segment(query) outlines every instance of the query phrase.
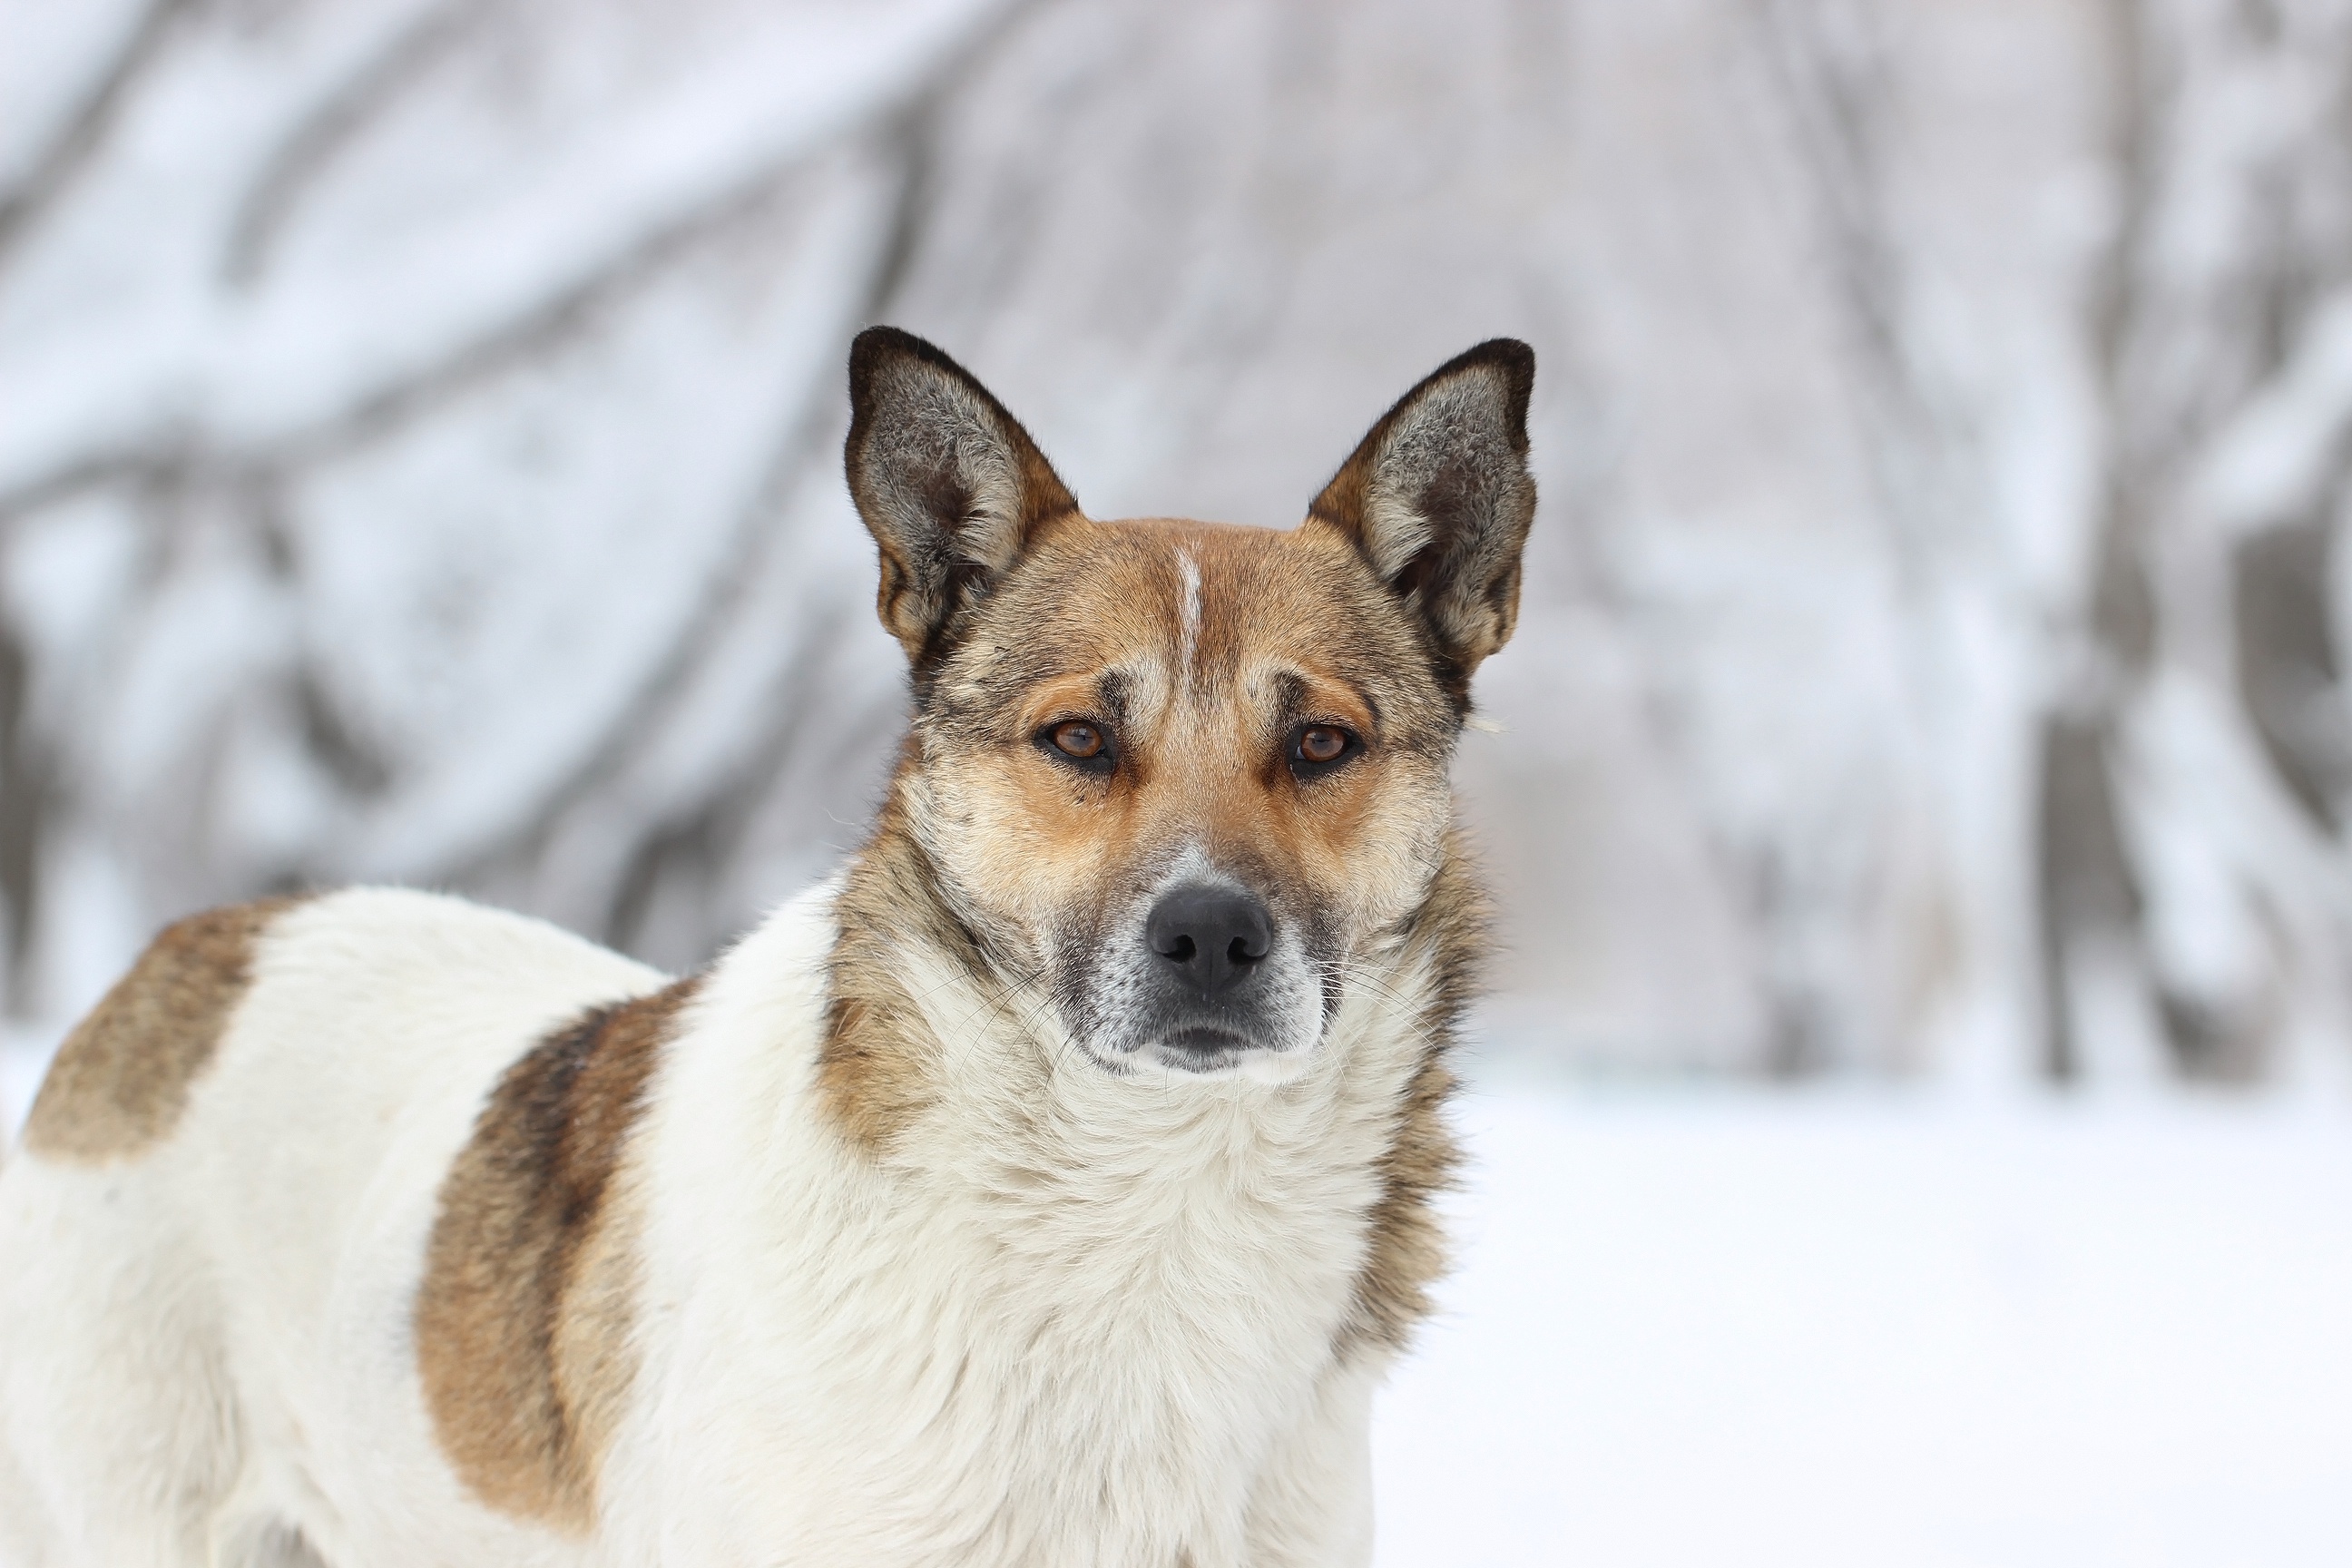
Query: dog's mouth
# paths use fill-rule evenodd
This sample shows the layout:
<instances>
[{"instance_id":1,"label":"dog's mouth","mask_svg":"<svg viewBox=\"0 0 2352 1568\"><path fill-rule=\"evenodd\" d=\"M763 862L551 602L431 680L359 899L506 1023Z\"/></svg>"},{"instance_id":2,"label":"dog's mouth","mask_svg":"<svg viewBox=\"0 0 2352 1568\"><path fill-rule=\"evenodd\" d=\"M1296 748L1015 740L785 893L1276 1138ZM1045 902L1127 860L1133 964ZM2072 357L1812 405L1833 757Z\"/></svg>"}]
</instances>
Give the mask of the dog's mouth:
<instances>
[{"instance_id":1,"label":"dog's mouth","mask_svg":"<svg viewBox=\"0 0 2352 1568\"><path fill-rule=\"evenodd\" d=\"M1201 1073L1214 1073L1228 1069L1243 1057L1266 1048L1234 1030L1207 1026L1181 1027L1152 1043L1151 1049L1160 1061L1176 1070Z\"/></svg>"},{"instance_id":2,"label":"dog's mouth","mask_svg":"<svg viewBox=\"0 0 2352 1568\"><path fill-rule=\"evenodd\" d=\"M1312 1040L1276 1042L1240 1029L1212 1024L1187 1023L1150 1029L1124 1042L1084 1034L1077 1037L1085 1057L1116 1078L1143 1077L1193 1081L1244 1079L1268 1084L1288 1083L1304 1074L1314 1053Z\"/></svg>"},{"instance_id":3,"label":"dog's mouth","mask_svg":"<svg viewBox=\"0 0 2352 1568\"><path fill-rule=\"evenodd\" d=\"M1155 1037L1129 1054L1129 1064L1155 1066L1172 1076L1196 1079L1244 1079L1266 1083L1286 1083L1303 1074L1312 1051L1302 1047L1272 1045L1234 1030L1211 1026L1190 1026Z\"/></svg>"}]
</instances>

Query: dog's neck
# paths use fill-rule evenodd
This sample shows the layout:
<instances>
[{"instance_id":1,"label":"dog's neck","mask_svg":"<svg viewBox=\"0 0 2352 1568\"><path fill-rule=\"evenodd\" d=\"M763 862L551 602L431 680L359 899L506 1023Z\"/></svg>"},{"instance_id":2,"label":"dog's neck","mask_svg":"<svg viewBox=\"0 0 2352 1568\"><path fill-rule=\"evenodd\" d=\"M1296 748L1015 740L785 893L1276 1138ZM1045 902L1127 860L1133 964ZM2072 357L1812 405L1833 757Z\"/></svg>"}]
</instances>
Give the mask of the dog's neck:
<instances>
[{"instance_id":1,"label":"dog's neck","mask_svg":"<svg viewBox=\"0 0 2352 1568\"><path fill-rule=\"evenodd\" d=\"M1009 1488L1048 1531L1134 1545L1095 1561L1167 1561L1162 1546L1225 1514L1274 1433L1313 1401L1322 1378L1376 1367L1423 1312L1442 1255L1428 1200L1452 1161L1443 1119L1444 1034L1465 971L1457 957L1475 906L1443 875L1429 910L1345 984L1308 1071L1288 1083L1116 1077L1045 1030L932 896L927 865L885 816L884 826L835 888L785 909L719 962L699 1001L702 1034L675 1058L649 1135L660 1144L646 1288L683 1315L679 1344L723 1349L669 1363L716 1428L758 1435L794 1426L794 1411L848 1407L905 1438L886 1471L860 1469L840 1452L811 1449L805 1463L844 1466L842 1495L896 1495L914 1474L940 1493L926 1505L993 1520ZM1039 1544L991 1560L1080 1561ZM1230 1563L1238 1552L1200 1548L1196 1561Z\"/></svg>"}]
</instances>

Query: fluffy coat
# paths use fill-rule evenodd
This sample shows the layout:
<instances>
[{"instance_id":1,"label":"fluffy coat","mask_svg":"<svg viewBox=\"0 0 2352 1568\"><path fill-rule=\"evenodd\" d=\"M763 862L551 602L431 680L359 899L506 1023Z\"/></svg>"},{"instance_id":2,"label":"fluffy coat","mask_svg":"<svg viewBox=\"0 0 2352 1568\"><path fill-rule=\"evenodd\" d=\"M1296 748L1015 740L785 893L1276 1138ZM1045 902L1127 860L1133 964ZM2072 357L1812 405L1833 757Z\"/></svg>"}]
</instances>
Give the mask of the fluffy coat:
<instances>
[{"instance_id":1,"label":"fluffy coat","mask_svg":"<svg viewBox=\"0 0 2352 1568\"><path fill-rule=\"evenodd\" d=\"M936 348L878 328L854 351L850 485L880 550L880 612L911 659L914 724L873 836L841 876L785 906L699 975L679 982L536 921L420 892L364 889L205 915L172 929L68 1044L0 1183L0 1563L16 1568L915 1563L1230 1568L1364 1563L1370 1555L1369 1405L1443 1261L1429 1198L1451 1168L1445 1058L1484 934L1444 778L1475 664L1508 636L1528 520L1525 348L1488 343L1443 368L1383 418L1297 531L1089 521L1009 414ZM1222 981L1160 931L1171 892L1208 888L1260 912Z\"/></svg>"}]
</instances>

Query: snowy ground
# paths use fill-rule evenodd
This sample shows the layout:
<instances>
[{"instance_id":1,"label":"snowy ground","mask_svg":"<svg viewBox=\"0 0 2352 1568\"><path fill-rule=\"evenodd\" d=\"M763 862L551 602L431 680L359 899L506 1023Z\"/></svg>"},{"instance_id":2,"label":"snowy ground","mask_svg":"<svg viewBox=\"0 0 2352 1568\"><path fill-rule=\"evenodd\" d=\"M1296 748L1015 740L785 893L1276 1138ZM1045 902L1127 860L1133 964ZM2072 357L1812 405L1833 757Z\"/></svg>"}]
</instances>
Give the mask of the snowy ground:
<instances>
[{"instance_id":1,"label":"snowy ground","mask_svg":"<svg viewBox=\"0 0 2352 1568\"><path fill-rule=\"evenodd\" d=\"M2342 1568L2352 1548L2352 1114L2302 1103L2148 1100L1972 1105L1933 1095L1517 1089L1474 1094L1462 1110L1477 1163L1459 1206L1465 1260L1419 1350L1385 1394L1376 1436L1383 1568L1558 1564L1620 1568ZM22 1043L0 1051L0 1117L22 1115L37 1058Z\"/></svg>"},{"instance_id":2,"label":"snowy ground","mask_svg":"<svg viewBox=\"0 0 2352 1568\"><path fill-rule=\"evenodd\" d=\"M2306 1105L2140 1102L1979 1106L1839 1095L1480 1096L1465 1108L1480 1167L1464 1206L1466 1256L1438 1322L1385 1396L1376 1436L1384 1567L1558 1564L1843 1568L2291 1568L2352 1563L2352 1117Z\"/></svg>"}]
</instances>

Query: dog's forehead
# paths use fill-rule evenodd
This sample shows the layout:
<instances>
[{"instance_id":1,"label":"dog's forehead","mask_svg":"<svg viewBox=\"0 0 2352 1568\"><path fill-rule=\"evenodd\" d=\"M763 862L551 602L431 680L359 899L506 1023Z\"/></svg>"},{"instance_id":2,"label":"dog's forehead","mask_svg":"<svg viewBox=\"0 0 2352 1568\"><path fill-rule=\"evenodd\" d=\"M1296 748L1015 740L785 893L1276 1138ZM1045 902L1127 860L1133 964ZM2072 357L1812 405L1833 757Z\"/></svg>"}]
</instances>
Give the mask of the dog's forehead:
<instances>
[{"instance_id":1,"label":"dog's forehead","mask_svg":"<svg viewBox=\"0 0 2352 1568\"><path fill-rule=\"evenodd\" d=\"M1389 668L1410 646L1403 618L1347 542L1316 528L1284 531L1158 519L1064 525L1041 541L1013 589L1010 618L1059 657L1060 675L1150 664L1206 687L1268 664L1288 664L1345 680Z\"/></svg>"}]
</instances>

